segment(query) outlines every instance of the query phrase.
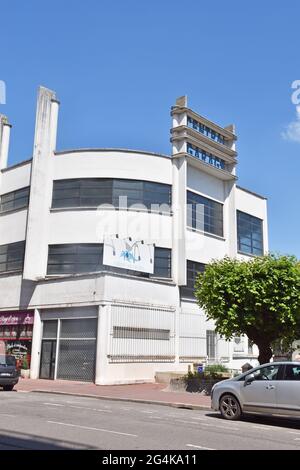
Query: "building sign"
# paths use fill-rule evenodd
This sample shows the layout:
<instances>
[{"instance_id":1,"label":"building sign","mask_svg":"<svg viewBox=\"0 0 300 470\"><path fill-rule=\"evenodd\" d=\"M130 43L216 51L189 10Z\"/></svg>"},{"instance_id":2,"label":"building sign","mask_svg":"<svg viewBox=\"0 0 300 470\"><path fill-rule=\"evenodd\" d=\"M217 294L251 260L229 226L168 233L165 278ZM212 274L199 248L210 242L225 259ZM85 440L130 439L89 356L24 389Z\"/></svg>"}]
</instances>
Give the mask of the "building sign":
<instances>
[{"instance_id":1,"label":"building sign","mask_svg":"<svg viewBox=\"0 0 300 470\"><path fill-rule=\"evenodd\" d=\"M0 354L12 354L16 359L18 367L21 367L25 358L30 367L32 337L33 333L34 312L30 311L21 311L13 312L7 311L9 312L0 312Z\"/></svg>"},{"instance_id":2,"label":"building sign","mask_svg":"<svg viewBox=\"0 0 300 470\"><path fill-rule=\"evenodd\" d=\"M226 169L225 166L225 161L220 158L213 155L189 143L187 143L187 153L188 153L194 157L199 159L208 164L213 166L218 169Z\"/></svg>"},{"instance_id":3,"label":"building sign","mask_svg":"<svg viewBox=\"0 0 300 470\"><path fill-rule=\"evenodd\" d=\"M11 312L4 313L0 312L0 326L9 325L20 325L18 324L27 325L33 325L34 321L34 316L33 312L15 312L9 313Z\"/></svg>"},{"instance_id":4,"label":"building sign","mask_svg":"<svg viewBox=\"0 0 300 470\"><path fill-rule=\"evenodd\" d=\"M154 244L147 244L143 241L133 240L129 238L123 239L113 236L112 237L108 237L104 240L103 263L105 265L125 269L153 274L154 270Z\"/></svg>"}]
</instances>

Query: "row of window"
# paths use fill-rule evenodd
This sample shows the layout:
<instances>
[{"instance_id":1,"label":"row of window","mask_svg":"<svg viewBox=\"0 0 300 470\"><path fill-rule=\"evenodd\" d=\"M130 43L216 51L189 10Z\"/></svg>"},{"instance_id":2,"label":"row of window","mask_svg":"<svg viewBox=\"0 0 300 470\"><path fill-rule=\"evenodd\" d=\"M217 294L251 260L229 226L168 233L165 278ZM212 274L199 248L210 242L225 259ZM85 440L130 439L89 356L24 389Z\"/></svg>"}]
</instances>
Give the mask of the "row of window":
<instances>
[{"instance_id":1,"label":"row of window","mask_svg":"<svg viewBox=\"0 0 300 470\"><path fill-rule=\"evenodd\" d=\"M82 207L97 207L102 204L110 204L116 207L123 206L130 207L134 204L140 204L149 209L164 205L166 211L170 210L171 204L171 185L142 181L115 179L97 179L85 178L53 181L53 191L52 208ZM223 237L223 205L203 196L187 191L187 224L190 228ZM237 210L238 244L238 252L260 256L263 252L262 229L262 220ZM29 196L29 188L24 188L13 192L1 195L0 212L21 208L28 206Z\"/></svg>"},{"instance_id":2,"label":"row of window","mask_svg":"<svg viewBox=\"0 0 300 470\"><path fill-rule=\"evenodd\" d=\"M149 210L155 206L166 205L166 211L171 205L171 186L166 184L144 181L123 179L99 178L85 178L81 179L58 180L53 182L53 189L52 208L83 207L98 207L99 205L108 204L117 207L130 207L136 204L143 205Z\"/></svg>"},{"instance_id":3,"label":"row of window","mask_svg":"<svg viewBox=\"0 0 300 470\"><path fill-rule=\"evenodd\" d=\"M198 132L199 132L213 140L219 143L224 144L225 144L225 140L223 136L217 132L216 132L207 126L201 123L196 120L189 117L187 119L187 123L188 127L192 128Z\"/></svg>"},{"instance_id":4,"label":"row of window","mask_svg":"<svg viewBox=\"0 0 300 470\"><path fill-rule=\"evenodd\" d=\"M154 273L150 274L129 270L107 266L103 265L103 244L63 244L59 245L49 245L47 271L47 275L76 274L101 271L105 270L109 271L129 274L141 277L168 278L172 278L171 261L171 250L166 248L155 247L154 260ZM25 247L25 241L0 246L0 273L19 271L23 270ZM193 261L187 260L187 281L186 285L180 288L181 292L181 297L194 299L194 286L197 275L205 270L205 264Z\"/></svg>"},{"instance_id":5,"label":"row of window","mask_svg":"<svg viewBox=\"0 0 300 470\"><path fill-rule=\"evenodd\" d=\"M150 274L107 266L103 265L103 244L62 244L60 245L50 245L48 255L48 264L47 275L66 274L71 274L93 272L105 270L110 271L131 274L142 277L171 278L171 249L155 247L154 258L154 275Z\"/></svg>"},{"instance_id":6,"label":"row of window","mask_svg":"<svg viewBox=\"0 0 300 470\"><path fill-rule=\"evenodd\" d=\"M49 246L48 274L59 274L63 273L68 274L84 272L93 272L103 268L103 244L63 244ZM223 237L223 208L222 204L216 202L190 192L188 192L188 201L187 222L188 226L195 230L200 230ZM263 253L263 244L262 221L259 219L243 212L237 211L237 225L238 251L242 253L261 256ZM25 241L0 246L0 273L14 271L19 271L23 269L23 265L25 249ZM155 277L171 278L171 250L155 247Z\"/></svg>"},{"instance_id":7,"label":"row of window","mask_svg":"<svg viewBox=\"0 0 300 470\"><path fill-rule=\"evenodd\" d=\"M212 154L201 149L200 148L189 143L187 143L187 153L188 153L194 157L199 159L203 161L208 164L212 165L218 169L225 169L225 162L222 158L217 157Z\"/></svg>"}]
</instances>

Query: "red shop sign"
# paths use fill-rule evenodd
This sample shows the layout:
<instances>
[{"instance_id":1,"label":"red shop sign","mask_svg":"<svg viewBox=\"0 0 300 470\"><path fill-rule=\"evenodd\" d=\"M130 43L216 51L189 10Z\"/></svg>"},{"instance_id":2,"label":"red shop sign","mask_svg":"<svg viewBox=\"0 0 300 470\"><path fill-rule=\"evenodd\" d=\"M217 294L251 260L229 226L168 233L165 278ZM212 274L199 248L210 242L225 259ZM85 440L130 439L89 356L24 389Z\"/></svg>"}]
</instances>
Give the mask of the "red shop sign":
<instances>
[{"instance_id":1,"label":"red shop sign","mask_svg":"<svg viewBox=\"0 0 300 470\"><path fill-rule=\"evenodd\" d=\"M4 313L0 312L0 326L11 325L32 325L34 322L34 313L32 312L8 312Z\"/></svg>"}]
</instances>

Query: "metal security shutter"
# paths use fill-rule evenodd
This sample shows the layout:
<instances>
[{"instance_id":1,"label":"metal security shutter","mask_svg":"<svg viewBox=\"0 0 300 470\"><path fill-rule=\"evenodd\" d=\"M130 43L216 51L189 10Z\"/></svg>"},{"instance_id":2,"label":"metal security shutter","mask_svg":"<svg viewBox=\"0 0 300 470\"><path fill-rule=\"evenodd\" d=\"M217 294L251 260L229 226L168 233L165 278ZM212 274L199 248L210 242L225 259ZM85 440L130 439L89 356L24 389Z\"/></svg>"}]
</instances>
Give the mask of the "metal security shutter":
<instances>
[{"instance_id":1,"label":"metal security shutter","mask_svg":"<svg viewBox=\"0 0 300 470\"><path fill-rule=\"evenodd\" d=\"M97 318L90 319L80 319L62 320L61 323L59 345L58 365L57 378L61 379L85 381L94 381L95 373L96 342L97 330Z\"/></svg>"}]
</instances>

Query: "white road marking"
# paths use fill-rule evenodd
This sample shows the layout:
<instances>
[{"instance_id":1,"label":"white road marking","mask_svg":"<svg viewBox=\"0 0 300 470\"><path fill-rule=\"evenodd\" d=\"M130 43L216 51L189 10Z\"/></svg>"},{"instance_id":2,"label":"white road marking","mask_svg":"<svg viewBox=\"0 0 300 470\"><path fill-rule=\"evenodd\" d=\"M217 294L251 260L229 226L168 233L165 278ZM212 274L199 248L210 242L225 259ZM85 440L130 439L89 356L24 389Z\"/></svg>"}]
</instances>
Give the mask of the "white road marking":
<instances>
[{"instance_id":1,"label":"white road marking","mask_svg":"<svg viewBox=\"0 0 300 470\"><path fill-rule=\"evenodd\" d=\"M85 426L78 425L67 423L60 422L54 421L47 421L47 423L65 426L69 427L73 427L83 429L97 431L103 432L120 435L132 437L138 437L137 435L108 430L106 429L89 427Z\"/></svg>"},{"instance_id":2,"label":"white road marking","mask_svg":"<svg viewBox=\"0 0 300 470\"><path fill-rule=\"evenodd\" d=\"M293 440L298 441L300 440L300 438L296 438Z\"/></svg>"},{"instance_id":3,"label":"white road marking","mask_svg":"<svg viewBox=\"0 0 300 470\"><path fill-rule=\"evenodd\" d=\"M199 423L200 426L204 426L217 428L224 429L228 430L239 431L239 428L235 427L225 426L215 424ZM191 423L190 421L181 420L177 420L175 421L187 424L191 424ZM196 423L192 423L193 424L198 424Z\"/></svg>"},{"instance_id":4,"label":"white road marking","mask_svg":"<svg viewBox=\"0 0 300 470\"><path fill-rule=\"evenodd\" d=\"M148 414L152 414L155 412L151 411L139 411L142 413Z\"/></svg>"},{"instance_id":5,"label":"white road marking","mask_svg":"<svg viewBox=\"0 0 300 470\"><path fill-rule=\"evenodd\" d=\"M295 434L300 436L300 432L297 432L289 431L290 434Z\"/></svg>"},{"instance_id":6,"label":"white road marking","mask_svg":"<svg viewBox=\"0 0 300 470\"><path fill-rule=\"evenodd\" d=\"M211 448L198 445L188 444L186 444L187 447L191 447L200 449L205 450L217 450L212 448Z\"/></svg>"},{"instance_id":7,"label":"white road marking","mask_svg":"<svg viewBox=\"0 0 300 470\"><path fill-rule=\"evenodd\" d=\"M43 403L43 405L52 406L60 407L64 407L66 405L54 403Z\"/></svg>"},{"instance_id":8,"label":"white road marking","mask_svg":"<svg viewBox=\"0 0 300 470\"><path fill-rule=\"evenodd\" d=\"M93 408L81 406L73 405L69 405L69 408L73 408L87 410L95 411L100 412L112 413L112 411L110 410Z\"/></svg>"},{"instance_id":9,"label":"white road marking","mask_svg":"<svg viewBox=\"0 0 300 470\"><path fill-rule=\"evenodd\" d=\"M8 414L4 413L0 413L0 416L4 416L14 418L17 416L15 415Z\"/></svg>"}]
</instances>

